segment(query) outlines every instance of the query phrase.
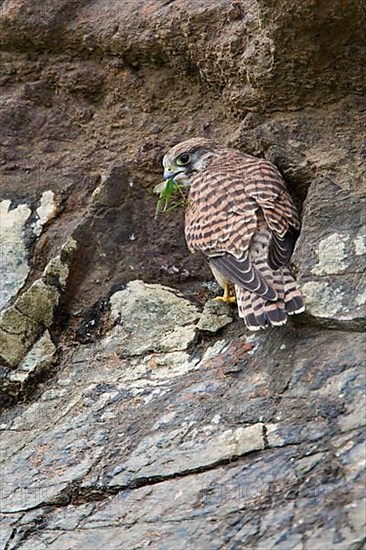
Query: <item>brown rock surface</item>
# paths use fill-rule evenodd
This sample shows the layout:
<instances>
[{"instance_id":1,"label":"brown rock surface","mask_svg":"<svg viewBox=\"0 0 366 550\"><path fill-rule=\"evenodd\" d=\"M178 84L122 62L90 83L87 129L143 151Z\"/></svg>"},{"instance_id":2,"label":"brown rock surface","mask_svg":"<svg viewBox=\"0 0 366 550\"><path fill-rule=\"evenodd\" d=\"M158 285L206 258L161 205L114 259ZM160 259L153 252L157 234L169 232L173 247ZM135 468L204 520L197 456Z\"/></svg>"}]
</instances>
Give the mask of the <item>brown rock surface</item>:
<instances>
[{"instance_id":1,"label":"brown rock surface","mask_svg":"<svg viewBox=\"0 0 366 550\"><path fill-rule=\"evenodd\" d=\"M359 550L364 544L365 523L363 463L366 452L363 433L365 280L363 272L366 247L364 236L366 90L366 12L361 1L221 0L95 0L5 0L1 6L0 189L1 302L0 379L4 409L1 420L0 547L9 550L33 548L172 548L316 550ZM154 218L155 200L151 189L161 180L161 157L170 144L195 135L204 135L276 162L303 214L303 227L293 260L306 298L307 314L285 327L250 337L233 310L202 305L216 292L204 260L188 254L184 241L182 211ZM78 243L73 256L61 247L72 238ZM46 303L35 288L48 291Z\"/></svg>"}]
</instances>

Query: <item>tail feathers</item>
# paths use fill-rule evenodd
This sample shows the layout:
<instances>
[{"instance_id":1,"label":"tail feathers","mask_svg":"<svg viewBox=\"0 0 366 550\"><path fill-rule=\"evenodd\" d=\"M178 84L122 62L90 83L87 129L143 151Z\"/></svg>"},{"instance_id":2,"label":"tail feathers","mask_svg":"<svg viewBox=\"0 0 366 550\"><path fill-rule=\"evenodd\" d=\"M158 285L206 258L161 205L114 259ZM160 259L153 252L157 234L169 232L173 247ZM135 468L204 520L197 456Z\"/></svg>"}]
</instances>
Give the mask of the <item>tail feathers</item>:
<instances>
[{"instance_id":1,"label":"tail feathers","mask_svg":"<svg viewBox=\"0 0 366 550\"><path fill-rule=\"evenodd\" d=\"M283 279L282 274L280 269L272 272L272 277L273 285L276 291L279 299L275 302L267 302L264 306L266 313L268 324L276 326L286 324L287 318L285 307L285 296Z\"/></svg>"},{"instance_id":2,"label":"tail feathers","mask_svg":"<svg viewBox=\"0 0 366 550\"><path fill-rule=\"evenodd\" d=\"M264 308L265 300L235 284L235 289L239 316L243 318L249 330L256 331L267 326L267 321Z\"/></svg>"},{"instance_id":3,"label":"tail feathers","mask_svg":"<svg viewBox=\"0 0 366 550\"><path fill-rule=\"evenodd\" d=\"M284 296L285 302L286 312L291 315L303 312L305 309L302 294L297 288L296 282L288 267L282 267L283 275L283 282L285 297Z\"/></svg>"},{"instance_id":4,"label":"tail feathers","mask_svg":"<svg viewBox=\"0 0 366 550\"><path fill-rule=\"evenodd\" d=\"M239 316L243 318L249 330L256 331L266 328L268 326L277 326L285 324L287 320L287 316L304 311L303 299L299 290L297 290L295 280L287 267L283 267L279 269L271 272L271 281L269 281L276 291L278 296L277 300L272 302L246 290L239 286L235 285Z\"/></svg>"}]
</instances>

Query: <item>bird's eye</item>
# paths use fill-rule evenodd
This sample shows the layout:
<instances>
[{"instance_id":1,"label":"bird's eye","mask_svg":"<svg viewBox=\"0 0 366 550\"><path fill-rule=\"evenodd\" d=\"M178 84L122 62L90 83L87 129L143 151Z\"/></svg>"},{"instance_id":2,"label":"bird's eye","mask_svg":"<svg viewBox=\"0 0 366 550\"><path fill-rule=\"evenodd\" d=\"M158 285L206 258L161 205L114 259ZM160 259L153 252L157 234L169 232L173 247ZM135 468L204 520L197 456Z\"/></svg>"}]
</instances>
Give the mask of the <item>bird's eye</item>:
<instances>
[{"instance_id":1,"label":"bird's eye","mask_svg":"<svg viewBox=\"0 0 366 550\"><path fill-rule=\"evenodd\" d=\"M191 158L189 154L187 153L183 153L177 158L176 163L177 165L182 166L186 165L190 162Z\"/></svg>"}]
</instances>

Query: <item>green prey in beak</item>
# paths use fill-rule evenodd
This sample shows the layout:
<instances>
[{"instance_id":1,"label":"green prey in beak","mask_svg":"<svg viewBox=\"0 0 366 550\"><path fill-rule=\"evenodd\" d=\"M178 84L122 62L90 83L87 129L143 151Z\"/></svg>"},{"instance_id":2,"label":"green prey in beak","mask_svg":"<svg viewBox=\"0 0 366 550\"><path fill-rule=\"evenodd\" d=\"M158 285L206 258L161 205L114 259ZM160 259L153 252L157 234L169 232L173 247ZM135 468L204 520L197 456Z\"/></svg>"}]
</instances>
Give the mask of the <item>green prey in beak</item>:
<instances>
[{"instance_id":1,"label":"green prey in beak","mask_svg":"<svg viewBox=\"0 0 366 550\"><path fill-rule=\"evenodd\" d=\"M180 185L176 182L170 177L168 177L163 182L159 184L154 187L154 193L159 195L156 207L155 214L155 220L160 212L172 211L174 209L182 205L185 205L187 201L186 196L183 190L184 186Z\"/></svg>"}]
</instances>

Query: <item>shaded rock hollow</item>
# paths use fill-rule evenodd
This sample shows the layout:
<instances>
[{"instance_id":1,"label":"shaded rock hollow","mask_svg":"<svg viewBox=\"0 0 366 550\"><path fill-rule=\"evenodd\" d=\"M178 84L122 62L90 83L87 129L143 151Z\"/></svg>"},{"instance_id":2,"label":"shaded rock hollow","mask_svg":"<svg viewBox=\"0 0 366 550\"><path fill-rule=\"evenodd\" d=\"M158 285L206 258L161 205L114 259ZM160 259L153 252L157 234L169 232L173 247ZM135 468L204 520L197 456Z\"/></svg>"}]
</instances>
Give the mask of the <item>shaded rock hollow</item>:
<instances>
[{"instance_id":1,"label":"shaded rock hollow","mask_svg":"<svg viewBox=\"0 0 366 550\"><path fill-rule=\"evenodd\" d=\"M1 538L2 548L142 548L289 548L362 548L364 532L362 407L365 291L363 210L365 171L365 10L357 0L320 2L262 1L205 2L198 0L101 2L8 0L2 6L0 29L2 52L0 115L2 160L1 191L2 307L2 316L11 320L33 289L45 284L52 292L52 303L42 318L4 328L11 345L1 343L2 417ZM215 294L210 273L201 258L189 255L184 244L182 211L154 220L153 186L161 180L161 156L173 142L200 134L274 161L279 166L303 215L303 228L293 259L306 299L308 313L289 326L249 337L234 311L202 305ZM59 253L70 237L77 243L72 256Z\"/></svg>"}]
</instances>

